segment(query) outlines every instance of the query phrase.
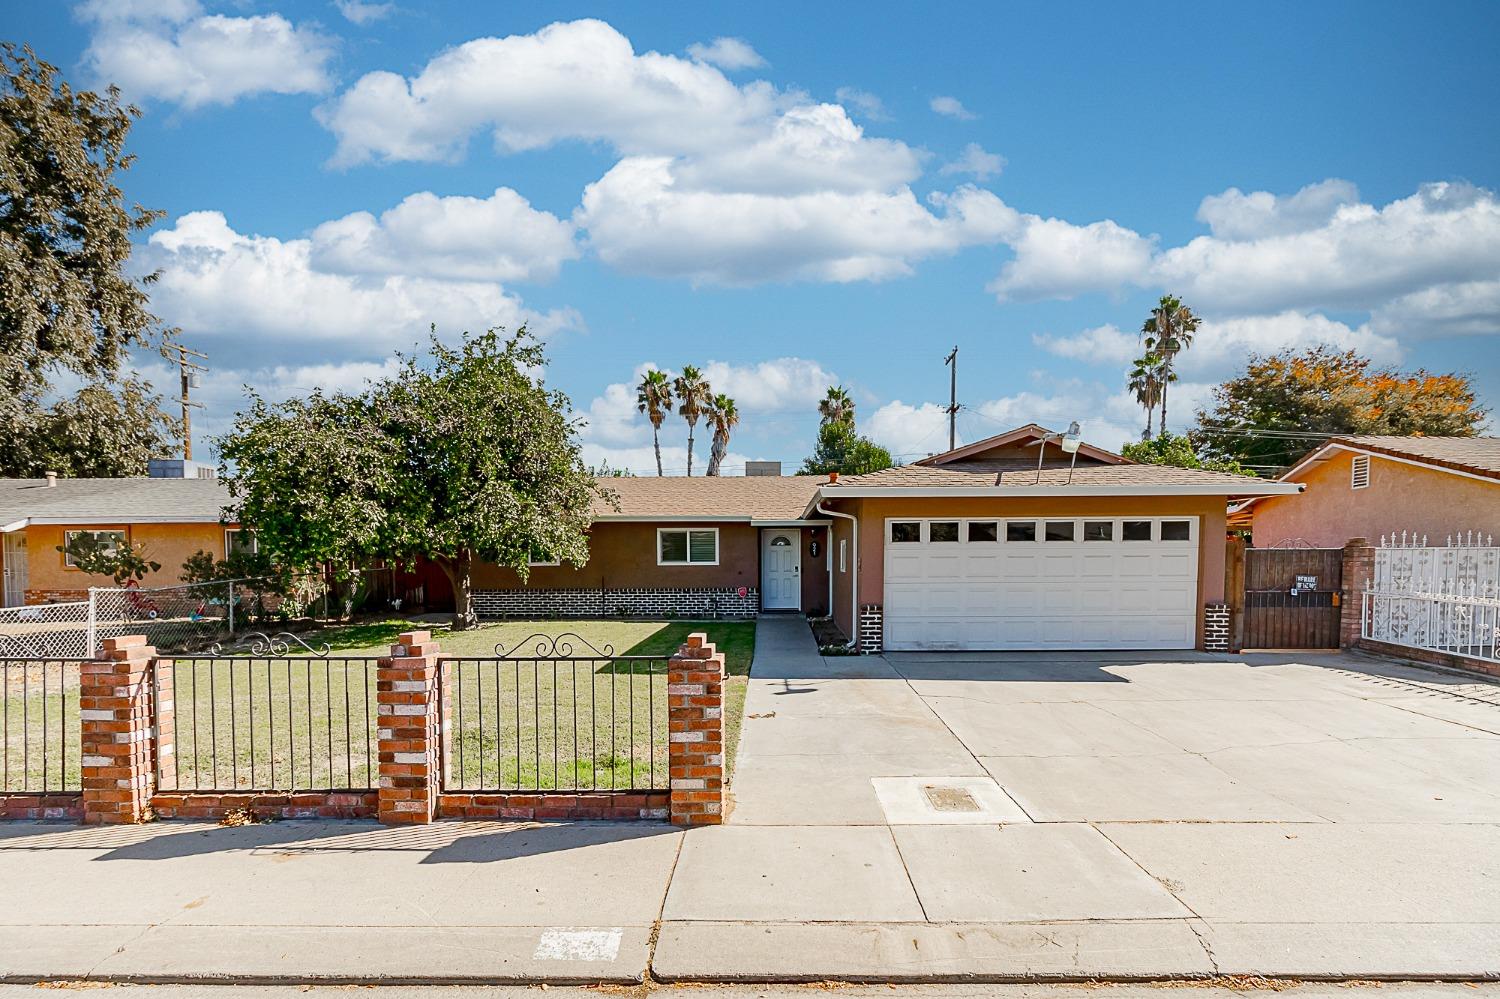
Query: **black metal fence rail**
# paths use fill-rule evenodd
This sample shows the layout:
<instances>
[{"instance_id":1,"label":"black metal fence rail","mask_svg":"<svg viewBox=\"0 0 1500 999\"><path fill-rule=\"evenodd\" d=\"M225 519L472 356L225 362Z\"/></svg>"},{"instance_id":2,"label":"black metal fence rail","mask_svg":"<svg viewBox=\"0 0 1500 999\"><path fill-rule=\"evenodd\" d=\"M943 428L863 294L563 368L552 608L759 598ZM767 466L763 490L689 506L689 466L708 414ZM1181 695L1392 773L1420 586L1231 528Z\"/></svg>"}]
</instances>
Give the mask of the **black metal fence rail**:
<instances>
[{"instance_id":1,"label":"black metal fence rail","mask_svg":"<svg viewBox=\"0 0 1500 999\"><path fill-rule=\"evenodd\" d=\"M160 659L155 665L157 708L164 729L158 745L158 773L163 791L306 791L367 790L378 785L376 672L379 658L323 655L222 655Z\"/></svg>"},{"instance_id":2,"label":"black metal fence rail","mask_svg":"<svg viewBox=\"0 0 1500 999\"><path fill-rule=\"evenodd\" d=\"M443 784L446 790L505 792L538 791L634 791L668 788L667 657L615 655L609 646L599 650L575 635L536 636L492 657L446 657L441 660L443 708L448 724L443 757Z\"/></svg>"},{"instance_id":3,"label":"black metal fence rail","mask_svg":"<svg viewBox=\"0 0 1500 999\"><path fill-rule=\"evenodd\" d=\"M81 726L79 708L81 669L86 659L25 656L0 656L0 793L39 793L74 792L81 790Z\"/></svg>"}]
</instances>

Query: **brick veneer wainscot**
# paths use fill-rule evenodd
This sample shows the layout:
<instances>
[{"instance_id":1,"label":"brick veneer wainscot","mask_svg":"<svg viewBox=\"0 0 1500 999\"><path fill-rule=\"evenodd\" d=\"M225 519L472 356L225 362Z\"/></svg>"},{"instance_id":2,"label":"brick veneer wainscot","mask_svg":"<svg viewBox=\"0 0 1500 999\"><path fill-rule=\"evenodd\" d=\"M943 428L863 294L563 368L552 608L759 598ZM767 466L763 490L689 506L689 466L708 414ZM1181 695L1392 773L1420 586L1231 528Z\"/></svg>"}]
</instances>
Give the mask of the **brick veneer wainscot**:
<instances>
[{"instance_id":1,"label":"brick veneer wainscot","mask_svg":"<svg viewBox=\"0 0 1500 999\"><path fill-rule=\"evenodd\" d=\"M105 638L100 659L82 664L80 686L81 763L83 822L101 824L139 823L151 818L150 799L155 789L155 747L153 741L153 703L150 668L156 652L141 635Z\"/></svg>"},{"instance_id":2,"label":"brick veneer wainscot","mask_svg":"<svg viewBox=\"0 0 1500 999\"><path fill-rule=\"evenodd\" d=\"M427 630L401 633L388 658L381 658L377 663L378 763L378 815L382 824L426 824L436 817L439 785L440 741L444 732L439 712L439 648Z\"/></svg>"},{"instance_id":3,"label":"brick veneer wainscot","mask_svg":"<svg viewBox=\"0 0 1500 999\"><path fill-rule=\"evenodd\" d=\"M742 597L736 588L636 588L614 589L554 588L487 589L474 591L473 602L476 613L483 617L608 617L619 616L642 617L753 617L759 613L758 588L750 587Z\"/></svg>"},{"instance_id":4,"label":"brick veneer wainscot","mask_svg":"<svg viewBox=\"0 0 1500 999\"><path fill-rule=\"evenodd\" d=\"M703 633L692 633L668 663L668 713L670 821L678 825L698 825L721 824L724 816L724 657Z\"/></svg>"}]
</instances>

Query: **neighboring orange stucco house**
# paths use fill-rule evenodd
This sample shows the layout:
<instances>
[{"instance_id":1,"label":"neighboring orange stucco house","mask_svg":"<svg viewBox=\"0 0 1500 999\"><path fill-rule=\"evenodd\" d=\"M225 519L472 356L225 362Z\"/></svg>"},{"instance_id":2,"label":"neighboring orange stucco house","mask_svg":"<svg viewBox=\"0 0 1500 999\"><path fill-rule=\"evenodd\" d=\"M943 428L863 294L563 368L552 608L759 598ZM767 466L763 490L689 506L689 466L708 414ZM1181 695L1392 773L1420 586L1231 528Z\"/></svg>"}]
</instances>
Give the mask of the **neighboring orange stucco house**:
<instances>
[{"instance_id":1,"label":"neighboring orange stucco house","mask_svg":"<svg viewBox=\"0 0 1500 999\"><path fill-rule=\"evenodd\" d=\"M1374 542L1404 532L1419 543L1443 545L1460 533L1500 538L1500 438L1349 436L1333 438L1321 445L1281 477L1282 481L1304 484L1304 494L1294 497L1265 497L1248 500L1233 512L1230 523L1253 526L1253 545L1262 548L1301 543L1319 548L1336 548L1359 536Z\"/></svg>"},{"instance_id":2,"label":"neighboring orange stucco house","mask_svg":"<svg viewBox=\"0 0 1500 999\"><path fill-rule=\"evenodd\" d=\"M3 575L3 606L13 606L87 599L87 588L115 586L111 578L87 574L68 564L68 558L59 549L71 534L81 531L105 532L105 538L119 537L144 550L147 557L162 567L141 581L143 587L179 584L184 561L200 549L222 559L238 525L221 523L220 515L230 496L215 478L145 477L139 478L49 479L0 479L0 571Z\"/></svg>"}]
</instances>

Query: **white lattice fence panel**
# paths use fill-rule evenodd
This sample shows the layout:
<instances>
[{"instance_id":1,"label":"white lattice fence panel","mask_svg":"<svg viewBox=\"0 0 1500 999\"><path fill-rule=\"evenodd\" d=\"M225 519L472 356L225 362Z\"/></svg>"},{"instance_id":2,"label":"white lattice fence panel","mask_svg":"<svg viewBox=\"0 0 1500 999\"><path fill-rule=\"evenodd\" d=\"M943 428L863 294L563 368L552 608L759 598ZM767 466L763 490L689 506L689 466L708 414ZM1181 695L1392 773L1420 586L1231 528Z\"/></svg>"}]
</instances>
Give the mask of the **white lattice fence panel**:
<instances>
[{"instance_id":1,"label":"white lattice fence panel","mask_svg":"<svg viewBox=\"0 0 1500 999\"><path fill-rule=\"evenodd\" d=\"M91 655L90 603L86 601L79 601L0 608L0 656L24 656L85 657Z\"/></svg>"}]
</instances>

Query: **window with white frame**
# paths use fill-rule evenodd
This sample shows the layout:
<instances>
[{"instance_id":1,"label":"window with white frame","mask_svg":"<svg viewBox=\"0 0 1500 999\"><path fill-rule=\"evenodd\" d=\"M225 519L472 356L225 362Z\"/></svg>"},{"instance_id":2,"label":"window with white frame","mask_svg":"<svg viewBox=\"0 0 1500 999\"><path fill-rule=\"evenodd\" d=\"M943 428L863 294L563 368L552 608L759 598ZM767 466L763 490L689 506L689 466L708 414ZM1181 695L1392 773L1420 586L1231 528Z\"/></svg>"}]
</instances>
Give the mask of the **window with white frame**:
<instances>
[{"instance_id":1,"label":"window with white frame","mask_svg":"<svg viewBox=\"0 0 1500 999\"><path fill-rule=\"evenodd\" d=\"M226 529L225 534L225 549L226 555L238 551L253 553L258 552L258 540L255 531L244 529Z\"/></svg>"},{"instance_id":2,"label":"window with white frame","mask_svg":"<svg viewBox=\"0 0 1500 999\"><path fill-rule=\"evenodd\" d=\"M657 547L658 565L718 565L718 528L680 529L660 528L657 532Z\"/></svg>"},{"instance_id":3,"label":"window with white frame","mask_svg":"<svg viewBox=\"0 0 1500 999\"><path fill-rule=\"evenodd\" d=\"M1370 483L1370 457L1366 455L1357 455L1352 458L1351 469L1351 489L1362 489L1368 487Z\"/></svg>"},{"instance_id":4,"label":"window with white frame","mask_svg":"<svg viewBox=\"0 0 1500 999\"><path fill-rule=\"evenodd\" d=\"M114 554L118 551L119 546L126 543L126 532L119 530L76 530L65 532L64 555L64 564L75 569L77 565L71 552L75 545L75 541L84 537L90 538L95 548L99 551Z\"/></svg>"}]
</instances>

